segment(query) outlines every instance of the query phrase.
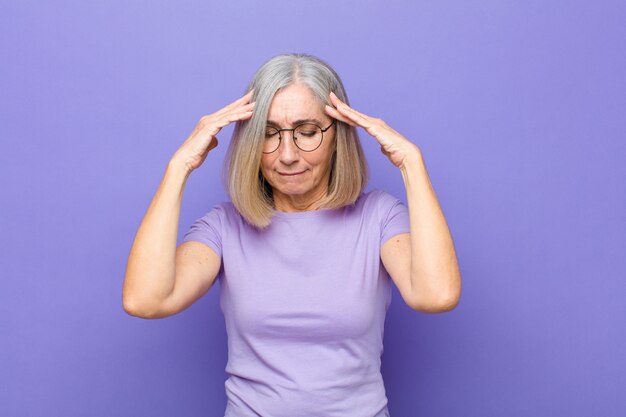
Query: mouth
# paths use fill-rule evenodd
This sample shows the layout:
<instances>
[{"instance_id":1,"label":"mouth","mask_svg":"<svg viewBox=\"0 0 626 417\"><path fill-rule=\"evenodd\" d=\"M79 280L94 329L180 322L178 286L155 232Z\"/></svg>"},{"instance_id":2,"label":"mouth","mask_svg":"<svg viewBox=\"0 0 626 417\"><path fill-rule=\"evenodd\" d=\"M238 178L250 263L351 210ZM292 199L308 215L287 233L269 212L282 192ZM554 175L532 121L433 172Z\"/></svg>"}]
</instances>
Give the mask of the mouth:
<instances>
[{"instance_id":1,"label":"mouth","mask_svg":"<svg viewBox=\"0 0 626 417\"><path fill-rule=\"evenodd\" d=\"M278 173L282 176L296 176L301 174L305 172L306 171L300 171L302 172L288 173L284 173L280 172Z\"/></svg>"}]
</instances>

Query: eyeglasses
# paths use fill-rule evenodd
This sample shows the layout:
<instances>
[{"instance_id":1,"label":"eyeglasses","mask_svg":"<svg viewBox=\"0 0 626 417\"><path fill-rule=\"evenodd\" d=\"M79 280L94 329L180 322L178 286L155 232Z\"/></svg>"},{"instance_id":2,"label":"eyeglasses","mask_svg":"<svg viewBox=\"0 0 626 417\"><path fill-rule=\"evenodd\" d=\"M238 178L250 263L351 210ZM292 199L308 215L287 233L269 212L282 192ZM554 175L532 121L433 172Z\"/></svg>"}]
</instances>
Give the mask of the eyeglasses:
<instances>
[{"instance_id":1,"label":"eyeglasses","mask_svg":"<svg viewBox=\"0 0 626 417\"><path fill-rule=\"evenodd\" d=\"M334 119L327 128L323 129L317 125L312 123L304 123L299 125L292 129L279 129L268 126L266 129L263 149L263 153L271 153L275 151L279 148L282 137L281 132L284 131L292 131L295 145L301 150L305 152L310 152L315 150L321 145L323 138L323 133L327 131L335 123Z\"/></svg>"}]
</instances>

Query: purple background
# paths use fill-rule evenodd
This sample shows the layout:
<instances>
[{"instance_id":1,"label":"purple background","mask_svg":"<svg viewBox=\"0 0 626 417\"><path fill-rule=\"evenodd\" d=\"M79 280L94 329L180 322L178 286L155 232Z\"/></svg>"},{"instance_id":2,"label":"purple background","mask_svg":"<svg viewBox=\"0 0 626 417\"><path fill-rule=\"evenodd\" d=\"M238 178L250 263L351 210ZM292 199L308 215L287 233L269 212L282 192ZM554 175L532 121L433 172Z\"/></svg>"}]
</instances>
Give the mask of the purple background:
<instances>
[{"instance_id":1,"label":"purple background","mask_svg":"<svg viewBox=\"0 0 626 417\"><path fill-rule=\"evenodd\" d=\"M203 115L213 112L239 97L256 69L271 56L284 52L310 52L329 62L341 75L353 107L388 123L420 147L454 239L463 278L462 301L454 311L436 316L414 312L404 305L395 287L387 318L382 369L392 416L626 416L626 307L626 229L625 138L626 128L626 7L624 2L536 1L455 1L426 2L306 1L160 2L65 2L4 1L0 5L0 141L0 237L0 416L223 416L227 338L215 288L182 314L160 320L143 320L124 313L121 298L125 267L132 240L169 160ZM218 179L231 128L220 132L220 144L188 181L181 212L179 239L193 221L226 197ZM380 152L376 140L359 130L373 174L367 190L381 187L406 202L402 176Z\"/></svg>"}]
</instances>

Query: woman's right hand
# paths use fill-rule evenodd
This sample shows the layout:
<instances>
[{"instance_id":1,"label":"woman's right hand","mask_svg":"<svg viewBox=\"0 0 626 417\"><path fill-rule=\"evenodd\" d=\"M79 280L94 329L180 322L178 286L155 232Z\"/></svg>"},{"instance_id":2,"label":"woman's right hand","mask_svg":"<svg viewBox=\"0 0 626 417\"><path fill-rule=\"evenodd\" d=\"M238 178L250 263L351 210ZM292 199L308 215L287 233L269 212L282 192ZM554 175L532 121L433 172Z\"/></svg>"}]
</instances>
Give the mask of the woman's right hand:
<instances>
[{"instance_id":1,"label":"woman's right hand","mask_svg":"<svg viewBox=\"0 0 626 417\"><path fill-rule=\"evenodd\" d=\"M190 172L202 165L210 150L218 146L217 133L224 127L233 122L250 118L255 103L249 103L253 92L253 88L245 95L232 103L212 114L208 115L202 116L195 128L190 135L176 152L171 159L183 164Z\"/></svg>"}]
</instances>

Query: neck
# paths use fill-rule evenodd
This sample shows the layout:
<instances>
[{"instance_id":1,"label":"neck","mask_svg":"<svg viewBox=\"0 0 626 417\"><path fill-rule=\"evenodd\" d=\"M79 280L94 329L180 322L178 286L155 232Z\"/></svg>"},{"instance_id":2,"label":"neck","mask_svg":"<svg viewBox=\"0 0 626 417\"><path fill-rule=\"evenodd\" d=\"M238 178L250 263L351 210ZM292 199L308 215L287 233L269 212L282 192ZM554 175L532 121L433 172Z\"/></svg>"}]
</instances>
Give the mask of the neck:
<instances>
[{"instance_id":1,"label":"neck","mask_svg":"<svg viewBox=\"0 0 626 417\"><path fill-rule=\"evenodd\" d=\"M276 209L283 212L299 212L317 210L320 208L320 201L327 195L328 187L326 187L315 190L303 195L290 195L281 193L276 190L273 191L274 205Z\"/></svg>"}]
</instances>

